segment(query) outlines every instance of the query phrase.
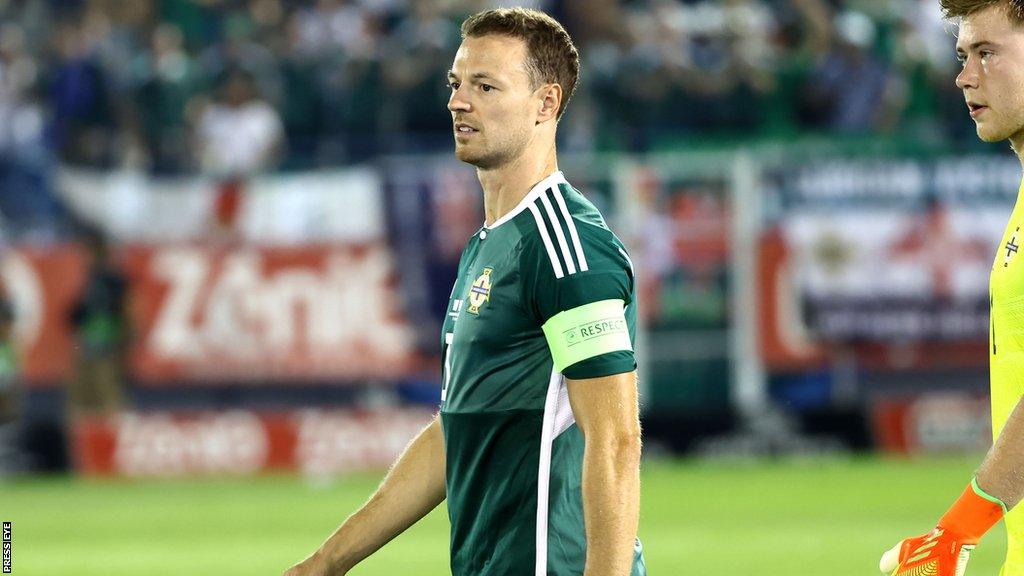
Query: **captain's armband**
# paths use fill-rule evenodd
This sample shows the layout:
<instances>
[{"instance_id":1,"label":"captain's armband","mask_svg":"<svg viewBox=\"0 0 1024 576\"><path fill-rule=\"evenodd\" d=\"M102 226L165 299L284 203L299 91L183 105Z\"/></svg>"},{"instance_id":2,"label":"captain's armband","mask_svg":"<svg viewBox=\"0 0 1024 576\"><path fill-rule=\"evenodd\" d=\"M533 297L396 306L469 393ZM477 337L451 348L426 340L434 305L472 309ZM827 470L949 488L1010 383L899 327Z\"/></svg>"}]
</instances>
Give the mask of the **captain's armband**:
<instances>
[{"instance_id":1,"label":"captain's armband","mask_svg":"<svg viewBox=\"0 0 1024 576\"><path fill-rule=\"evenodd\" d=\"M610 299L587 304L559 313L548 320L542 327L553 358L555 367L559 372L578 362L604 354L619 351L632 351L632 345L624 312L624 301L619 299Z\"/></svg>"}]
</instances>

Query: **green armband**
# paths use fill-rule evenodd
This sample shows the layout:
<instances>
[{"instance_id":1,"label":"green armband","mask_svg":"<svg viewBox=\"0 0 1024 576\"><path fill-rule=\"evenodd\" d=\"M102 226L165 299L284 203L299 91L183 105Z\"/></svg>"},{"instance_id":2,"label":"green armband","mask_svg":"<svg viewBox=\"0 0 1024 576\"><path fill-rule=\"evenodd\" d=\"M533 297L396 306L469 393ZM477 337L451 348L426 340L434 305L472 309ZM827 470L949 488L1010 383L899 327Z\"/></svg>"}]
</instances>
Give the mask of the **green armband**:
<instances>
[{"instance_id":1,"label":"green armband","mask_svg":"<svg viewBox=\"0 0 1024 576\"><path fill-rule=\"evenodd\" d=\"M590 303L559 313L548 320L542 327L552 354L555 367L559 372L575 363L607 353L626 350L632 352L632 345L624 312L624 300L613 299Z\"/></svg>"},{"instance_id":2,"label":"green armband","mask_svg":"<svg viewBox=\"0 0 1024 576\"><path fill-rule=\"evenodd\" d=\"M1005 515L1008 511L1006 505L998 498L986 492L978 485L976 475L971 482L971 487L977 495L986 500L999 506Z\"/></svg>"}]
</instances>

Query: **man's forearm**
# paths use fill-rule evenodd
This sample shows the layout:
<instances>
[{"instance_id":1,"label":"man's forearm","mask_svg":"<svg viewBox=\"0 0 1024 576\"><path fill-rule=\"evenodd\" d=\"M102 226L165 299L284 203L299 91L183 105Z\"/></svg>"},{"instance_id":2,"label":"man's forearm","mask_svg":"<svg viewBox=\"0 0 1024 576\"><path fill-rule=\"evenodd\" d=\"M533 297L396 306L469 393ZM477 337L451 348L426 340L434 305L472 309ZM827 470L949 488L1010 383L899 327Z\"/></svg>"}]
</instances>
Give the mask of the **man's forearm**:
<instances>
[{"instance_id":1,"label":"man's forearm","mask_svg":"<svg viewBox=\"0 0 1024 576\"><path fill-rule=\"evenodd\" d=\"M1024 402L1019 399L993 446L988 453L974 478L937 522L935 529L923 535L904 539L882 555L878 567L882 573L906 576L913 574L963 574L971 551L986 533L1018 503L1024 493L1024 449L1020 441L1024 433Z\"/></svg>"},{"instance_id":2,"label":"man's forearm","mask_svg":"<svg viewBox=\"0 0 1024 576\"><path fill-rule=\"evenodd\" d=\"M1008 509L1013 508L1024 496L1024 444L1021 440L1024 436L1024 402L1018 402L988 454L981 465L977 474L978 485L985 491L1001 500Z\"/></svg>"},{"instance_id":3,"label":"man's forearm","mask_svg":"<svg viewBox=\"0 0 1024 576\"><path fill-rule=\"evenodd\" d=\"M582 486L587 548L585 576L629 576L631 569L639 519L640 476L639 471L641 447L639 434L612 439L587 438L584 456Z\"/></svg>"},{"instance_id":4,"label":"man's forearm","mask_svg":"<svg viewBox=\"0 0 1024 576\"><path fill-rule=\"evenodd\" d=\"M373 496L335 531L317 552L337 574L343 574L434 509L445 497L445 451L439 416L413 440L394 464Z\"/></svg>"}]
</instances>

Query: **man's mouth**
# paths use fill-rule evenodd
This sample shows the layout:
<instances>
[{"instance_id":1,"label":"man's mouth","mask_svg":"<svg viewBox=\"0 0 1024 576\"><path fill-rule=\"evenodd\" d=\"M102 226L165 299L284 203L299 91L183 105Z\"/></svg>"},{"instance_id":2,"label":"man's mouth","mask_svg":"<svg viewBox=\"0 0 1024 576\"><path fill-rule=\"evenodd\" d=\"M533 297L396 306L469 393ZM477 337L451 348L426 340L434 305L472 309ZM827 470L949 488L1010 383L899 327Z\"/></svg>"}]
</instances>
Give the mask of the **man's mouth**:
<instances>
[{"instance_id":1,"label":"man's mouth","mask_svg":"<svg viewBox=\"0 0 1024 576\"><path fill-rule=\"evenodd\" d=\"M973 102L967 102L968 107L972 118L976 118L985 111L989 109L987 106L979 103Z\"/></svg>"},{"instance_id":2,"label":"man's mouth","mask_svg":"<svg viewBox=\"0 0 1024 576\"><path fill-rule=\"evenodd\" d=\"M467 124L463 123L457 123L454 125L455 133L458 135L467 135L479 132L478 130L471 126Z\"/></svg>"}]
</instances>

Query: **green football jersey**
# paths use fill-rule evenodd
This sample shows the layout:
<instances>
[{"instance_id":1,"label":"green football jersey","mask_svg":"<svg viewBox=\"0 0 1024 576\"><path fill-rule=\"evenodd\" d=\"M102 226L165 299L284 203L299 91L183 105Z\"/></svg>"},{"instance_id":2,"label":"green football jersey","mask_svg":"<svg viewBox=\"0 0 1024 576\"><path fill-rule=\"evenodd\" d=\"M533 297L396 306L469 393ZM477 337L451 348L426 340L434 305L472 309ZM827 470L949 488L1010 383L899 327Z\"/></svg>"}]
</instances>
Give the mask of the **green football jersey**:
<instances>
[{"instance_id":1,"label":"green football jersey","mask_svg":"<svg viewBox=\"0 0 1024 576\"><path fill-rule=\"evenodd\" d=\"M556 172L537 184L516 208L472 237L462 255L443 330L443 380L440 411L446 447L447 496L451 527L451 568L454 576L580 576L584 569L586 550L581 486L584 439L573 418L564 378L587 379L635 370L636 287L631 263L621 241L610 231L597 209ZM636 541L633 576L645 575L641 544Z\"/></svg>"}]
</instances>

